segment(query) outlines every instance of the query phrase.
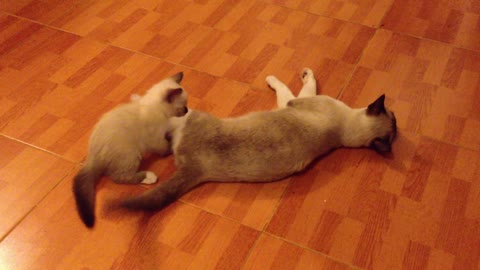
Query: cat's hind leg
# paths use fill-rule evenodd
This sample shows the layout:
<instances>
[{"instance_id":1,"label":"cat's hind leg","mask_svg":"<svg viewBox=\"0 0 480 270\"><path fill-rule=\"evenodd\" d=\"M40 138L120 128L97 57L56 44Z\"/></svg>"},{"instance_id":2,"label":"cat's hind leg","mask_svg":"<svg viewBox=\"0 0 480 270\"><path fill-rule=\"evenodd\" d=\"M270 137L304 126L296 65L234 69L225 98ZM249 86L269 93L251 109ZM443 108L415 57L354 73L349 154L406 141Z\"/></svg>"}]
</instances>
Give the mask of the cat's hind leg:
<instances>
[{"instance_id":1,"label":"cat's hind leg","mask_svg":"<svg viewBox=\"0 0 480 270\"><path fill-rule=\"evenodd\" d=\"M291 100L295 98L290 89L283 83L274 76L271 75L266 77L266 81L269 86L276 92L277 102L277 104L278 108L282 108L286 107L287 103Z\"/></svg>"},{"instance_id":2,"label":"cat's hind leg","mask_svg":"<svg viewBox=\"0 0 480 270\"><path fill-rule=\"evenodd\" d=\"M314 96L317 94L316 81L312 70L308 68L304 68L301 75L301 79L303 83L303 86L298 95L299 98L304 97L309 97Z\"/></svg>"},{"instance_id":3,"label":"cat's hind leg","mask_svg":"<svg viewBox=\"0 0 480 270\"><path fill-rule=\"evenodd\" d=\"M159 210L167 206L189 191L203 182L197 173L179 168L172 178L159 184L159 185L140 195L120 201L119 206L132 210Z\"/></svg>"}]
</instances>

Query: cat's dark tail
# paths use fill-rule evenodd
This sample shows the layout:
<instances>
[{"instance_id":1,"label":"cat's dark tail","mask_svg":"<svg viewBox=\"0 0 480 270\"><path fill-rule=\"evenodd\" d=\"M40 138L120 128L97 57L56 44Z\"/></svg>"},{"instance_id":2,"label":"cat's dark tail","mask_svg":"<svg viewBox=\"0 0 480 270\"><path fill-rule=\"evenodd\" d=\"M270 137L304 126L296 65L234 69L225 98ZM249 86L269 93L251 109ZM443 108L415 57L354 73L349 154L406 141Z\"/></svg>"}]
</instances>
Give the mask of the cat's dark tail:
<instances>
[{"instance_id":1,"label":"cat's dark tail","mask_svg":"<svg viewBox=\"0 0 480 270\"><path fill-rule=\"evenodd\" d=\"M76 203L77 210L82 221L88 228L93 228L95 221L95 188L97 181L101 176L103 171L101 168L95 166L91 166L87 164L87 165L80 170L74 178L72 187Z\"/></svg>"},{"instance_id":2,"label":"cat's dark tail","mask_svg":"<svg viewBox=\"0 0 480 270\"><path fill-rule=\"evenodd\" d=\"M180 197L201 183L198 178L192 174L178 172L167 181L160 184L156 187L140 195L122 200L117 202L117 206L131 210L138 210L157 211L162 209L178 199Z\"/></svg>"}]
</instances>

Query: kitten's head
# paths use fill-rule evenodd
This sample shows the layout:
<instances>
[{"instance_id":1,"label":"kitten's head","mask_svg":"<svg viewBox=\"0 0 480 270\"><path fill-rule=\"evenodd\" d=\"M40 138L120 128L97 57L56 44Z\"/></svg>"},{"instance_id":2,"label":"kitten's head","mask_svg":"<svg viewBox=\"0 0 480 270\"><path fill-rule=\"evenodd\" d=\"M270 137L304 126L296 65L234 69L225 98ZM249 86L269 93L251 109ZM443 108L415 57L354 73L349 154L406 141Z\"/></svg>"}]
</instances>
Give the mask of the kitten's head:
<instances>
[{"instance_id":1,"label":"kitten's head","mask_svg":"<svg viewBox=\"0 0 480 270\"><path fill-rule=\"evenodd\" d=\"M140 102L149 106L161 106L163 111L167 117L177 116L181 116L185 115L188 111L187 104L187 93L180 84L183 78L183 74L184 73L180 72L172 76L164 79L155 85L150 89L147 92L142 98L141 96Z\"/></svg>"},{"instance_id":2,"label":"kitten's head","mask_svg":"<svg viewBox=\"0 0 480 270\"><path fill-rule=\"evenodd\" d=\"M382 95L375 101L368 106L366 110L366 115L370 118L371 122L371 130L372 132L370 141L368 142L368 146L373 149L379 153L386 153L391 152L391 146L393 141L396 137L397 131L396 123L396 119L394 113L388 110L384 105L385 95Z\"/></svg>"}]
</instances>

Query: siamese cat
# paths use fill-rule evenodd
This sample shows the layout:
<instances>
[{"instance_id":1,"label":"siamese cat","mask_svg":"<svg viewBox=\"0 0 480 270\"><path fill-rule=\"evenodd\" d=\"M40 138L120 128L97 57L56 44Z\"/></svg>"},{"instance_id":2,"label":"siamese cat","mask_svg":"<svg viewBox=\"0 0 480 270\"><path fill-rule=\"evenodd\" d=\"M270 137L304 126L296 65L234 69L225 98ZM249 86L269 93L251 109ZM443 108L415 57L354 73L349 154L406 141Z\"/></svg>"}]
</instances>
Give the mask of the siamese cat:
<instances>
[{"instance_id":1,"label":"siamese cat","mask_svg":"<svg viewBox=\"0 0 480 270\"><path fill-rule=\"evenodd\" d=\"M184 74L180 72L173 76L161 81L146 92L143 96L133 95L130 103L121 105L103 115L94 128L90 138L88 154L84 166L73 179L73 192L75 197L77 209L81 219L86 226L90 228L94 226L95 188L97 180L104 175L110 176L114 182L124 184L154 184L157 180L157 176L151 171L137 171L143 155L147 152L154 152L161 155L171 154L171 147L165 136L169 124L168 119L172 117L185 115L188 110L186 106L187 100L187 94L180 84Z\"/></svg>"},{"instance_id":2,"label":"siamese cat","mask_svg":"<svg viewBox=\"0 0 480 270\"><path fill-rule=\"evenodd\" d=\"M303 85L298 97L294 96L287 86L273 76L267 76L266 83L276 91L278 110L266 112L255 112L236 118L219 119L206 113L195 111L191 111L182 117L175 117L170 119L173 128L171 132L173 149L177 170L171 179L140 195L115 202L110 206L130 209L159 210L176 200L185 193L205 182L268 182L282 179L302 170L317 158L339 147L369 147L381 153L390 152L392 142L396 135L396 120L394 114L384 107L384 94L366 108L353 109L340 101L324 95L316 95L316 83L313 73L310 69L305 69L301 77Z\"/></svg>"}]
</instances>

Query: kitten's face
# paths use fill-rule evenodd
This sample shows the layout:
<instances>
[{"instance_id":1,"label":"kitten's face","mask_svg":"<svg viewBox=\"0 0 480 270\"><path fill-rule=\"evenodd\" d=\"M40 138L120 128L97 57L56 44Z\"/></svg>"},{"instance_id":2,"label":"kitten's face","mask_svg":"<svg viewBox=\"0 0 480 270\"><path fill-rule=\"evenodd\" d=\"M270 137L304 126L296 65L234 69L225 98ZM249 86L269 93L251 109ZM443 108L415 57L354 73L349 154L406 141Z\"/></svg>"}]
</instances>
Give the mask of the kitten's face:
<instances>
[{"instance_id":1,"label":"kitten's face","mask_svg":"<svg viewBox=\"0 0 480 270\"><path fill-rule=\"evenodd\" d=\"M373 122L372 129L372 138L369 143L368 146L373 149L379 153L386 153L391 152L391 146L393 142L396 137L397 132L396 119L394 113L390 111L385 108L384 103L385 96L383 95L374 102L368 106L367 111L367 115L372 118Z\"/></svg>"},{"instance_id":2,"label":"kitten's face","mask_svg":"<svg viewBox=\"0 0 480 270\"><path fill-rule=\"evenodd\" d=\"M155 104L155 106L162 106L163 110L167 117L177 116L181 116L185 115L188 111L187 104L187 93L180 84L184 74L180 72L176 74L163 80L150 89L148 93L142 98L143 102L146 103Z\"/></svg>"}]
</instances>

